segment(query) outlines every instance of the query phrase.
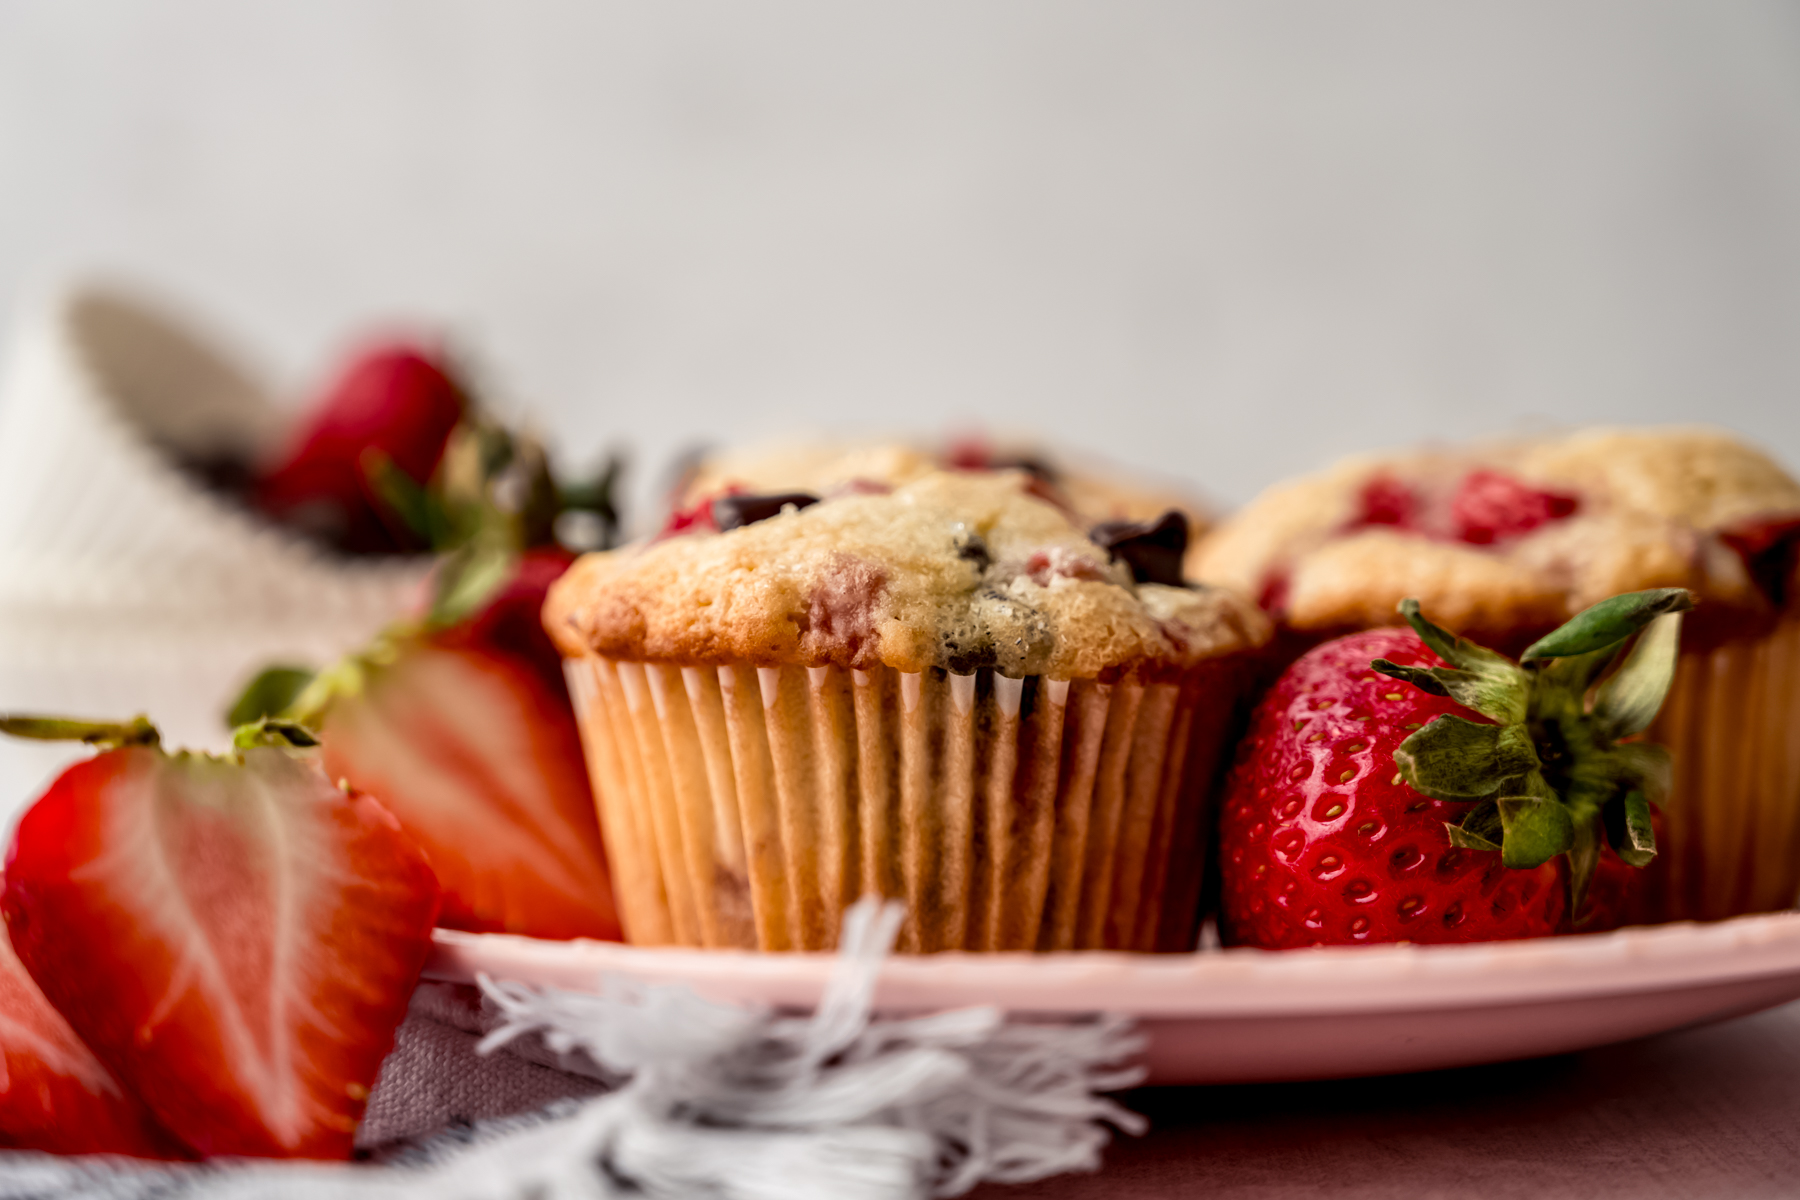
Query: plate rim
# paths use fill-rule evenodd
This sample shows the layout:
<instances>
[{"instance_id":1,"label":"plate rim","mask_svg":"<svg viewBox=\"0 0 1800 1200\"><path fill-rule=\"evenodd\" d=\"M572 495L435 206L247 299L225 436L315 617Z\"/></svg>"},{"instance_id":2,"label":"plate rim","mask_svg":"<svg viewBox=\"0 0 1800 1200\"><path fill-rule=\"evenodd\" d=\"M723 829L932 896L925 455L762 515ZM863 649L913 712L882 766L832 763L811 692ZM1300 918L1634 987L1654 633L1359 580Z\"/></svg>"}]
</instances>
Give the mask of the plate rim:
<instances>
[{"instance_id":1,"label":"plate rim","mask_svg":"<svg viewBox=\"0 0 1800 1200\"><path fill-rule=\"evenodd\" d=\"M1528 940L1432 946L1397 944L1276 951L1236 948L1170 955L1095 952L893 955L883 962L877 979L876 1006L887 1009L950 1008L991 1003L1015 1012L1064 1013L1105 1011L1149 1019L1284 1017L1353 1012L1401 1012L1530 1003L1651 992L1800 974L1800 911L1790 910L1703 923L1682 922ZM653 984L685 984L714 999L804 1005L814 1002L839 959L833 952L790 953L639 946L589 940L557 941L436 929L425 977L450 982L473 983L478 974L581 991L610 974Z\"/></svg>"}]
</instances>

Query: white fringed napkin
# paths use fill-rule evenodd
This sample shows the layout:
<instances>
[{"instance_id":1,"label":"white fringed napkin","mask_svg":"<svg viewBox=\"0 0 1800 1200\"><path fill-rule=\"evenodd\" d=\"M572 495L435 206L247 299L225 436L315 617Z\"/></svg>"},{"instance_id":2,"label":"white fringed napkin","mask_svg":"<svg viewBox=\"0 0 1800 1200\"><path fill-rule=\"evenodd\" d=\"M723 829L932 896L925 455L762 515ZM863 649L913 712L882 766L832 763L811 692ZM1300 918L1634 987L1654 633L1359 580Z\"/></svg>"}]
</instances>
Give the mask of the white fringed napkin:
<instances>
[{"instance_id":1,"label":"white fringed napkin","mask_svg":"<svg viewBox=\"0 0 1800 1200\"><path fill-rule=\"evenodd\" d=\"M1070 1024L1013 1020L991 1007L911 1017L873 1017L871 1008L877 974L899 928L901 908L866 899L847 911L837 968L815 1014L803 1016L712 1003L683 988L608 978L596 996L483 980L492 1026L478 1052L522 1048L527 1061L553 1061L572 1072L580 1089L604 1079L616 1086L592 1099L556 1103L537 1120L492 1122L430 1140L380 1166L232 1164L134 1170L21 1155L0 1164L0 1192L52 1197L314 1200L331 1195L364 1200L591 1200L681 1198L716 1200L895 1200L960 1195L981 1182L1025 1182L1068 1171L1097 1169L1110 1125L1138 1134L1145 1122L1102 1094L1139 1083L1142 1069L1125 1065L1143 1045L1123 1017L1099 1016ZM409 1092L409 1080L391 1061L371 1102L370 1121L396 1125L383 1097Z\"/></svg>"}]
</instances>

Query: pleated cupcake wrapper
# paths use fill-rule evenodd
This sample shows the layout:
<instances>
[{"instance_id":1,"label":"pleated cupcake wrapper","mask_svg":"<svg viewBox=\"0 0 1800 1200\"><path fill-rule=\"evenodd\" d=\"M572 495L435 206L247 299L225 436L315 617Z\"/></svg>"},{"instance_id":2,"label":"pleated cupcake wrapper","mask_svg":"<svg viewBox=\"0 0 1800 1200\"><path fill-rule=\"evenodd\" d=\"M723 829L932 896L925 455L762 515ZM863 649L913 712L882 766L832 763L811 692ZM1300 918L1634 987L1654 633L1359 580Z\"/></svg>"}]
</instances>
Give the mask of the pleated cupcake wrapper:
<instances>
[{"instance_id":1,"label":"pleated cupcake wrapper","mask_svg":"<svg viewBox=\"0 0 1800 1200\"><path fill-rule=\"evenodd\" d=\"M685 667L588 657L567 663L629 938L638 943L796 950L830 949L843 907L865 893L904 899L910 911L901 946L906 950L1188 949L1194 942L1208 794L1241 691L1236 663L1207 664L1172 681L1100 683L892 669Z\"/></svg>"},{"instance_id":2,"label":"pleated cupcake wrapper","mask_svg":"<svg viewBox=\"0 0 1800 1200\"><path fill-rule=\"evenodd\" d=\"M1765 637L1730 640L1714 648L1690 650L1681 654L1674 683L1649 737L1670 749L1674 760L1674 782L1663 813L1664 859L1653 868L1651 879L1662 893L1652 899L1654 914L1661 919L1717 919L1741 913L1786 909L1800 899L1800 614L1790 613Z\"/></svg>"}]
</instances>

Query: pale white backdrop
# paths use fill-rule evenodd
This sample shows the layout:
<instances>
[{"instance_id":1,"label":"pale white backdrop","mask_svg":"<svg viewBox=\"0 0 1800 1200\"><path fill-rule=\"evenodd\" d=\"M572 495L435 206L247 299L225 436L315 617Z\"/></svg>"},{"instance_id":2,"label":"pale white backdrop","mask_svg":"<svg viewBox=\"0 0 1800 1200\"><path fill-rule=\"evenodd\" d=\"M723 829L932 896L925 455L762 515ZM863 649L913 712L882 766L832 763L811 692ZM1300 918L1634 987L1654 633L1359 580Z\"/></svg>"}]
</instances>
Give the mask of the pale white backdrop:
<instances>
[{"instance_id":1,"label":"pale white backdrop","mask_svg":"<svg viewBox=\"0 0 1800 1200\"><path fill-rule=\"evenodd\" d=\"M677 446L811 427L1027 427L1201 485L1227 504L1350 448L1559 422L1711 420L1766 441L1791 465L1800 453L1800 7L1759 1L1438 3L924 2L599 3L594 0L333 0L247 5L228 0L0 0L0 313L74 274L104 273L150 284L229 330L272 377L301 389L359 326L393 317L444 323L479 350L510 402L530 410L578 464L613 443L637 452L639 487Z\"/></svg>"},{"instance_id":2,"label":"pale white backdrop","mask_svg":"<svg viewBox=\"0 0 1800 1200\"><path fill-rule=\"evenodd\" d=\"M1504 3L926 0L884 6L827 0L611 3L600 0L0 0L0 342L46 293L72 278L110 276L158 291L215 326L288 395L301 395L358 330L389 320L446 327L478 355L502 405L531 414L574 467L618 446L633 452L640 498L679 448L811 429L1025 429L1201 487L1225 506L1354 448L1586 422L1714 421L1800 463L1800 6L1766 0L1508 0ZM0 749L0 814L27 799L62 750ZM117 703L166 713L168 697L133 694Z\"/></svg>"}]
</instances>

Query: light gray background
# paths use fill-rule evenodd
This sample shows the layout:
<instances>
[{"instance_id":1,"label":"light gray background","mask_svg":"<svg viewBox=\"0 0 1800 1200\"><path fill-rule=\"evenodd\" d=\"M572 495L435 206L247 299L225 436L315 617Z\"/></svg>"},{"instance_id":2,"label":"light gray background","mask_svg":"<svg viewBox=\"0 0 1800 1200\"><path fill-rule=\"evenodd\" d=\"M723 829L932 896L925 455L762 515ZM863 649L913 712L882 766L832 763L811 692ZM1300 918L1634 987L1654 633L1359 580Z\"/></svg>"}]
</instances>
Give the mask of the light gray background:
<instances>
[{"instance_id":1,"label":"light gray background","mask_svg":"<svg viewBox=\"0 0 1800 1200\"><path fill-rule=\"evenodd\" d=\"M643 482L676 447L818 426L853 429L1021 426L1200 484L1227 503L1352 448L1557 423L1711 420L1800 455L1800 8L1767 2L1395 3L650 3L319 0L279 5L191 0L0 0L0 312L75 274L99 272L151 284L233 333L273 377L298 390L372 318L443 321L479 350L509 401L530 410L578 464L615 442L636 449Z\"/></svg>"}]
</instances>

